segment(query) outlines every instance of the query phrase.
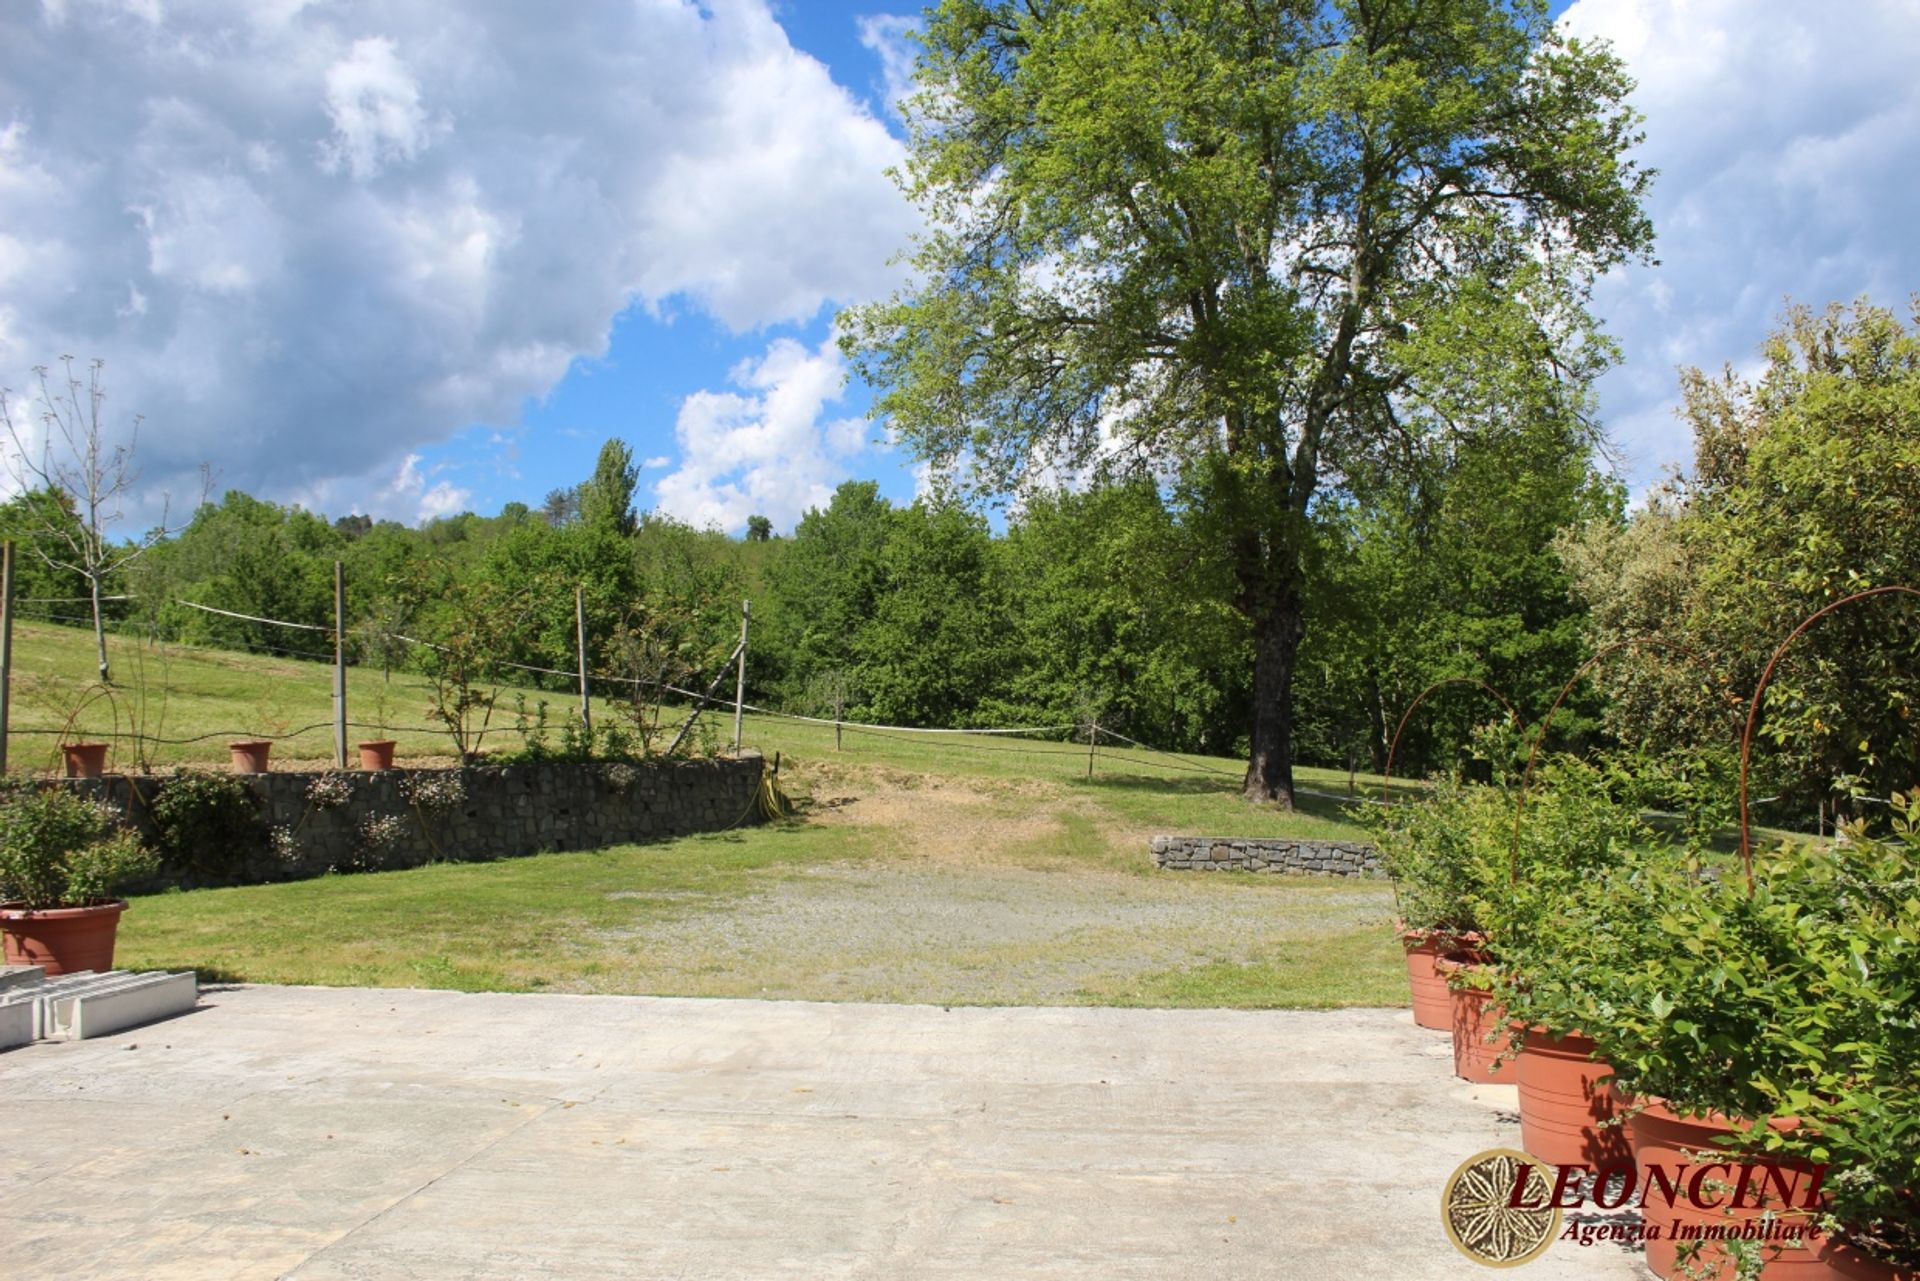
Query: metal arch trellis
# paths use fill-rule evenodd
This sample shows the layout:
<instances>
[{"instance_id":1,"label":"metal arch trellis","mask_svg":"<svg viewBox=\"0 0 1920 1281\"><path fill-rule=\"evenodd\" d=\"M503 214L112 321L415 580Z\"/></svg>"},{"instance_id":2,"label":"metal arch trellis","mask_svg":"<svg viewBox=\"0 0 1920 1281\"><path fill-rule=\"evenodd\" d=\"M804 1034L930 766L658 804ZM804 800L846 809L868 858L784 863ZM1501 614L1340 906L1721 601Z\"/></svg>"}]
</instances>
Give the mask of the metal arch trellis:
<instances>
[{"instance_id":1,"label":"metal arch trellis","mask_svg":"<svg viewBox=\"0 0 1920 1281\"><path fill-rule=\"evenodd\" d=\"M1600 648L1579 667L1561 688L1544 716L1536 733L1515 798L1516 808L1510 856L1510 883L1517 883L1522 823L1526 794L1552 719L1576 685L1603 659L1622 649L1634 646L1649 646L1669 649L1685 654L1702 663L1706 662L1704 656L1687 646L1660 638L1640 636L1621 639Z\"/></svg>"},{"instance_id":2,"label":"metal arch trellis","mask_svg":"<svg viewBox=\"0 0 1920 1281\"><path fill-rule=\"evenodd\" d=\"M1391 773L1399 742L1413 714L1429 695L1444 687L1452 685L1468 685L1478 687L1499 702L1508 713L1517 730L1521 723L1517 710L1506 697L1484 680L1471 677L1449 677L1435 682L1422 691L1409 705L1399 722L1389 748L1383 772L1382 805L1387 803L1390 791Z\"/></svg>"},{"instance_id":3,"label":"metal arch trellis","mask_svg":"<svg viewBox=\"0 0 1920 1281\"><path fill-rule=\"evenodd\" d=\"M1869 598L1897 594L1920 598L1920 588L1900 585L1886 585L1857 592L1833 601L1802 620L1777 646L1764 668L1751 700L1748 717L1742 734L1739 780L1739 801L1740 851L1749 897L1754 894L1755 888L1749 807L1749 777L1752 741L1759 722L1764 694L1777 666L1791 645L1822 618L1844 606Z\"/></svg>"}]
</instances>

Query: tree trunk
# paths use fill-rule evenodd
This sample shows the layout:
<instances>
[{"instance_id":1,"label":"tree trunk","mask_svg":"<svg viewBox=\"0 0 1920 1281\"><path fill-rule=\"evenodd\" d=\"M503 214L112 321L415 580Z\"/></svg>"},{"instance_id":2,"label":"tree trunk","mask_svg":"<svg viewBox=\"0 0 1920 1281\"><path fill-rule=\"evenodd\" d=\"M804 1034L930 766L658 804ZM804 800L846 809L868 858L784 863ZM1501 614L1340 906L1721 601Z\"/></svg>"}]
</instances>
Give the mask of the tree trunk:
<instances>
[{"instance_id":1,"label":"tree trunk","mask_svg":"<svg viewBox=\"0 0 1920 1281\"><path fill-rule=\"evenodd\" d=\"M1387 756L1390 746L1387 732L1384 699L1376 673L1370 673L1368 679L1366 705L1369 727L1369 749L1375 774L1385 775Z\"/></svg>"},{"instance_id":2,"label":"tree trunk","mask_svg":"<svg viewBox=\"0 0 1920 1281\"><path fill-rule=\"evenodd\" d=\"M1295 808L1292 766L1292 687L1304 625L1302 603L1296 592L1276 592L1252 619L1256 654L1248 768L1243 786L1243 797L1254 802L1270 801L1289 811Z\"/></svg>"},{"instance_id":3,"label":"tree trunk","mask_svg":"<svg viewBox=\"0 0 1920 1281\"><path fill-rule=\"evenodd\" d=\"M92 618L96 644L99 680L102 685L111 685L111 679L103 626L100 584L97 577L89 580L92 610Z\"/></svg>"}]
</instances>

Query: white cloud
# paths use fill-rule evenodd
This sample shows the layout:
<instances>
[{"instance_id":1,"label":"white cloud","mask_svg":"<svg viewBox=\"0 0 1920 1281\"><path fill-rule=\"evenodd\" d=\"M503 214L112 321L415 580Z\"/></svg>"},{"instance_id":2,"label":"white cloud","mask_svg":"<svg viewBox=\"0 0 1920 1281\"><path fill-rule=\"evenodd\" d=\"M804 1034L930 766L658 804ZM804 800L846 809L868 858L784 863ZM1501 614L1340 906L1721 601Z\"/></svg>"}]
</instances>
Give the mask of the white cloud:
<instances>
[{"instance_id":1,"label":"white cloud","mask_svg":"<svg viewBox=\"0 0 1920 1281\"><path fill-rule=\"evenodd\" d=\"M141 469L156 488L210 460L226 483L267 496L330 493L338 503L378 497L409 455L474 423L510 425L580 357L605 353L613 318L631 304L698 306L737 332L812 317L826 304L879 295L895 280L886 261L915 218L881 170L901 157L897 140L813 59L794 49L762 0L637 0L556 6L399 0L383 5L205 0L192 5L151 5L138 20L99 4L0 6L0 384L19 384L29 367L63 353L104 357L114 406L146 415ZM452 503L458 490L426 488L419 504Z\"/></svg>"},{"instance_id":2,"label":"white cloud","mask_svg":"<svg viewBox=\"0 0 1920 1281\"><path fill-rule=\"evenodd\" d=\"M322 167L334 173L343 161L356 179L374 177L387 163L410 161L427 146L434 134L447 131L446 122L430 122L421 103L419 87L410 70L397 56L394 42L381 36L355 40L348 55L331 65L325 75L325 108L334 125L334 136L321 143Z\"/></svg>"},{"instance_id":3,"label":"white cloud","mask_svg":"<svg viewBox=\"0 0 1920 1281\"><path fill-rule=\"evenodd\" d=\"M824 410L842 396L845 368L831 336L815 350L789 338L774 339L762 357L741 362L729 375L741 392L699 391L683 400L675 427L681 454L680 466L653 486L661 509L694 525L738 530L752 513L767 515L777 527L790 527L808 508L826 506L851 457L867 443L867 423L859 416L823 418Z\"/></svg>"},{"instance_id":4,"label":"white cloud","mask_svg":"<svg viewBox=\"0 0 1920 1281\"><path fill-rule=\"evenodd\" d=\"M857 21L860 43L880 59L882 75L882 92L885 101L897 117L901 115L901 103L916 90L913 75L920 48L914 38L920 29L920 19L915 17L883 14L860 17Z\"/></svg>"},{"instance_id":5,"label":"white cloud","mask_svg":"<svg viewBox=\"0 0 1920 1281\"><path fill-rule=\"evenodd\" d=\"M1650 203L1661 266L1624 269L1599 284L1594 304L1625 347L1627 362L1600 385L1603 413L1643 483L1665 464L1691 460L1686 428L1675 419L1678 365L1747 367L1786 298L1818 306L1868 293L1899 309L1920 279L1920 239L1912 232L1912 211L1920 206L1920 59L1920 27L1912 0L1864 0L1841 15L1818 6L1746 0L1578 0L1561 21L1572 34L1610 39L1640 84L1633 98L1646 117L1643 161L1660 170Z\"/></svg>"},{"instance_id":6,"label":"white cloud","mask_svg":"<svg viewBox=\"0 0 1920 1281\"><path fill-rule=\"evenodd\" d=\"M398 519L408 524L456 514L469 508L471 491L434 476L437 468L425 465L420 453L408 453L391 478L369 502L353 504L353 509L384 519ZM298 501L315 510L326 510L324 493L300 495Z\"/></svg>"}]
</instances>

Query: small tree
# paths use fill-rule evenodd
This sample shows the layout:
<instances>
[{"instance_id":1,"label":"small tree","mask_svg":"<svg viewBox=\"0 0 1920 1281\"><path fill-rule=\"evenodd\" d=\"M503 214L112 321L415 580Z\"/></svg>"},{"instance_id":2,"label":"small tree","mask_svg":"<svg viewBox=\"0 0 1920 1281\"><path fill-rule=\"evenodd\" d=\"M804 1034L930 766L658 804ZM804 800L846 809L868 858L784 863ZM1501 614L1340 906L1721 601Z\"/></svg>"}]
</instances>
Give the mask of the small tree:
<instances>
[{"instance_id":1,"label":"small tree","mask_svg":"<svg viewBox=\"0 0 1920 1281\"><path fill-rule=\"evenodd\" d=\"M662 752L665 740L671 739L670 727L662 727L662 708L674 697L674 687L689 684L697 675L691 659L693 620L682 617L663 617L658 611L642 610L617 625L608 648L617 675L625 684L625 712L643 755L650 757Z\"/></svg>"},{"instance_id":2,"label":"small tree","mask_svg":"<svg viewBox=\"0 0 1920 1281\"><path fill-rule=\"evenodd\" d=\"M605 442L598 456L594 473L578 490L578 518L584 523L611 529L622 537L630 536L637 526L632 506L639 473L631 449L622 441L611 439Z\"/></svg>"},{"instance_id":3,"label":"small tree","mask_svg":"<svg viewBox=\"0 0 1920 1281\"><path fill-rule=\"evenodd\" d=\"M853 684L845 669L833 668L816 674L807 682L806 705L815 715L828 716L835 722L836 750L841 750L842 736L841 722L845 720L845 712L853 697Z\"/></svg>"},{"instance_id":4,"label":"small tree","mask_svg":"<svg viewBox=\"0 0 1920 1281\"><path fill-rule=\"evenodd\" d=\"M102 606L103 589L112 577L172 532L166 523L170 505L163 493L160 521L141 538L116 545L108 531L125 517L124 500L139 480L134 461L140 417L136 416L125 444L109 442L101 410L106 397L101 377L104 361L90 361L85 382L76 374L72 356L63 356L57 386L47 365L35 367L43 431L37 458L14 415L9 389L0 388L0 421L12 447L8 468L19 488L64 494L72 506L72 521L52 518L52 504L26 505L21 510L30 519L38 518L37 535L27 544L50 568L77 574L84 582L90 601L100 683L112 684L105 642ZM203 466L203 501L211 479Z\"/></svg>"},{"instance_id":5,"label":"small tree","mask_svg":"<svg viewBox=\"0 0 1920 1281\"><path fill-rule=\"evenodd\" d=\"M748 541L765 542L770 540L772 535L772 524L770 518L759 514L749 515L746 526L746 536Z\"/></svg>"},{"instance_id":6,"label":"small tree","mask_svg":"<svg viewBox=\"0 0 1920 1281\"><path fill-rule=\"evenodd\" d=\"M423 566L398 586L397 594L410 610L424 611L431 601L436 642L422 645L420 666L429 681L429 719L442 723L462 761L477 753L488 731L499 694L506 655L524 640L530 625L529 597L548 583L538 579L514 593L488 578L459 578L440 566Z\"/></svg>"},{"instance_id":7,"label":"small tree","mask_svg":"<svg viewBox=\"0 0 1920 1281\"><path fill-rule=\"evenodd\" d=\"M542 503L539 514L551 526L556 528L566 526L578 519L580 512L580 490L577 486L552 489L548 493Z\"/></svg>"}]
</instances>

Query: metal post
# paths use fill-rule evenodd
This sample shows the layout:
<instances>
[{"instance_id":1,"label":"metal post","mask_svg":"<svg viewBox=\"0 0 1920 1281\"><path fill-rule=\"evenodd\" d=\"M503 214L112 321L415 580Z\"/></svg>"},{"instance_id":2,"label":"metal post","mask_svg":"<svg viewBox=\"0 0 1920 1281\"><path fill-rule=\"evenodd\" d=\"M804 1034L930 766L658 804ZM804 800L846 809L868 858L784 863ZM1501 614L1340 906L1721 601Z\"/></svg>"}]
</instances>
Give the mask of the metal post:
<instances>
[{"instance_id":1,"label":"metal post","mask_svg":"<svg viewBox=\"0 0 1920 1281\"><path fill-rule=\"evenodd\" d=\"M736 707L733 748L736 756L740 754L742 742L745 672L750 615L750 600L743 600L741 638L739 644L736 690Z\"/></svg>"},{"instance_id":2,"label":"metal post","mask_svg":"<svg viewBox=\"0 0 1920 1281\"><path fill-rule=\"evenodd\" d=\"M576 586L576 635L578 682L582 725L588 744L592 744L592 733L584 616L583 588Z\"/></svg>"},{"instance_id":3,"label":"metal post","mask_svg":"<svg viewBox=\"0 0 1920 1281\"><path fill-rule=\"evenodd\" d=\"M336 560L334 570L335 622L334 720L335 726L336 767L344 769L347 763L347 712L345 658L345 622L344 570L342 561Z\"/></svg>"},{"instance_id":4,"label":"metal post","mask_svg":"<svg viewBox=\"0 0 1920 1281\"><path fill-rule=\"evenodd\" d=\"M0 774L6 773L9 720L13 603L13 578L15 547L13 540L7 540L0 549Z\"/></svg>"}]
</instances>

